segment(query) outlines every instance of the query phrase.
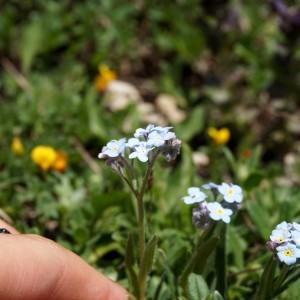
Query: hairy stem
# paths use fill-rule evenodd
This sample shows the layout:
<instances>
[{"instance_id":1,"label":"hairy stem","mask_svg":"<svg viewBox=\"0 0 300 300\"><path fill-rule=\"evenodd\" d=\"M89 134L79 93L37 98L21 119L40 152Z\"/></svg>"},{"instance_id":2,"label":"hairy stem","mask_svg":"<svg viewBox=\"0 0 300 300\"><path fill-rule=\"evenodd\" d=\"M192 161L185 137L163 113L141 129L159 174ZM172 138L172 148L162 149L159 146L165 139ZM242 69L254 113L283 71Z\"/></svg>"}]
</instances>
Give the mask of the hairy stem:
<instances>
[{"instance_id":1,"label":"hairy stem","mask_svg":"<svg viewBox=\"0 0 300 300\"><path fill-rule=\"evenodd\" d=\"M141 271L144 264L145 254L145 246L146 242L145 233L145 223L144 200L144 196L146 189L148 181L152 171L153 165L160 151L156 151L148 162L147 168L144 176L142 181L140 190L139 191L135 184L137 181L136 175L133 166L128 161L124 159L123 161L127 169L127 174L124 174L120 168L118 171L118 173L127 184L134 195L136 200L137 214L138 236L138 245L139 255L138 259L139 263L139 272L138 276L139 288L138 295L136 295L138 300L145 300L145 295L147 276L144 276Z\"/></svg>"},{"instance_id":2,"label":"hairy stem","mask_svg":"<svg viewBox=\"0 0 300 300\"><path fill-rule=\"evenodd\" d=\"M139 268L141 272L141 268L144 263L145 241L146 243L145 234L145 228L144 205L144 196L146 189L149 177L151 174L153 165L159 153L159 151L157 151L153 156L151 160L148 163L147 169L143 179L140 191L136 194L138 212L138 216L137 223L138 221L139 239L139 261L140 263ZM138 299L140 300L144 300L145 298L145 294L147 277L148 276L144 277L139 272L139 285L140 283L139 295Z\"/></svg>"}]
</instances>

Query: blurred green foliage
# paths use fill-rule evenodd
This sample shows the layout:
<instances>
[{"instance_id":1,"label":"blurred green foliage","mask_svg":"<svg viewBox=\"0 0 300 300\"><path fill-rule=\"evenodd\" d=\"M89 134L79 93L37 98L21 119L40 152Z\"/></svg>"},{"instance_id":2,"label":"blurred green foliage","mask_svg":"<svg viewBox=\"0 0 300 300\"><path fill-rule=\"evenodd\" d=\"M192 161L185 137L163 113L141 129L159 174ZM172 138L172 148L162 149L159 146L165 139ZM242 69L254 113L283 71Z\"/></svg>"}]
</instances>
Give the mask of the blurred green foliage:
<instances>
[{"instance_id":1,"label":"blurred green foliage","mask_svg":"<svg viewBox=\"0 0 300 300\"><path fill-rule=\"evenodd\" d=\"M256 290L259 276L266 261L265 242L274 226L282 220L300 221L300 158L299 78L300 55L298 37L281 28L283 21L271 8L267 1L208 1L184 0L170 1L140 0L130 1L98 0L82 1L0 0L0 195L1 215L8 214L21 231L41 234L56 240L79 254L91 264L128 286L123 263L128 232L135 229L134 208L130 193L111 170L96 160L97 155L103 145L110 139L131 135L136 127L145 122L135 103L120 111L111 111L105 104L102 94L97 93L93 83L99 63L105 63L115 69L120 79L135 84L146 102L152 103L158 94L167 93L175 97L177 106L186 113L186 119L179 124L174 124L176 133L184 142L181 156L177 163L171 166L162 162L155 168L152 190L146 204L151 229L159 236L159 250L156 259L161 267L153 271L149 291L150 299L178 299L176 279L190 254L198 232L191 223L191 211L181 203L180 198L185 194L187 187L205 182L230 180L241 185L246 192L243 210L229 227L227 236L228 278L229 282L228 299L250 299ZM47 144L67 152L70 164L64 173L40 171L31 161L30 152L33 146ZM188 278L190 299L221 299L217 292L210 293L211 288L200 275L193 274ZM226 127L232 132L228 146L214 146L207 136L206 130L209 126ZM25 155L16 157L10 147L13 136L20 136L25 147ZM298 299L297 282L278 299ZM210 161L199 165L192 158L195 152L201 152ZM286 1L291 5L300 4L295 1Z\"/></svg>"}]
</instances>

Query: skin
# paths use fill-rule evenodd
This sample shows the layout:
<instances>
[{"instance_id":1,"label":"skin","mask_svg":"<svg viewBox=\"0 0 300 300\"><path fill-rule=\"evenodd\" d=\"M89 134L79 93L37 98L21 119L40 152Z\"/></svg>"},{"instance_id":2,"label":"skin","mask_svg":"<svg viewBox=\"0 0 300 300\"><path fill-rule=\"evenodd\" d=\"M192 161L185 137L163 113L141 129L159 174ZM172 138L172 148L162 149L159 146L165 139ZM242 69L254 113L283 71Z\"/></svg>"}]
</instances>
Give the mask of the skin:
<instances>
[{"instance_id":1,"label":"skin","mask_svg":"<svg viewBox=\"0 0 300 300\"><path fill-rule=\"evenodd\" d=\"M0 220L0 228L7 228L12 234L0 234L0 299L11 300L100 300L125 300L129 299L125 290L88 265L78 256L54 242L38 235L20 234L12 227Z\"/></svg>"}]
</instances>

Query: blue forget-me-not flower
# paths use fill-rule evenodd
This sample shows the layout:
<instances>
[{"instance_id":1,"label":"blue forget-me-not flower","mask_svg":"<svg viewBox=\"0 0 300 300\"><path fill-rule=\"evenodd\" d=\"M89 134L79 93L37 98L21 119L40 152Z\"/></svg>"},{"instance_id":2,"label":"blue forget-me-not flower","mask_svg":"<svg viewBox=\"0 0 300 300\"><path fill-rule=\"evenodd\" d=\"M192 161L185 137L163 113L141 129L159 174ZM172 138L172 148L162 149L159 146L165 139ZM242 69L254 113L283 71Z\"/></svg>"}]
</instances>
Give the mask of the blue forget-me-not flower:
<instances>
[{"instance_id":1,"label":"blue forget-me-not flower","mask_svg":"<svg viewBox=\"0 0 300 300\"><path fill-rule=\"evenodd\" d=\"M289 241L291 236L290 232L284 230L278 229L274 229L276 230L273 230L271 235L270 237L271 241L272 241L279 244Z\"/></svg>"},{"instance_id":2,"label":"blue forget-me-not flower","mask_svg":"<svg viewBox=\"0 0 300 300\"><path fill-rule=\"evenodd\" d=\"M193 222L197 227L201 228L205 228L213 221L222 221L225 223L229 223L231 219L231 215L241 207L234 202L240 203L242 200L242 191L240 187L232 184L230 185L224 183L220 185L211 182L201 186L200 188L196 187L192 187L188 189L188 195L182 198L185 204L193 204L197 205L193 210ZM231 195L229 201L226 200L224 194L227 187L233 188L235 195ZM223 197L219 197L220 194ZM209 192L212 191L213 193Z\"/></svg>"},{"instance_id":3,"label":"blue forget-me-not flower","mask_svg":"<svg viewBox=\"0 0 300 300\"><path fill-rule=\"evenodd\" d=\"M300 231L300 224L299 224L295 222L293 222L292 225L293 229L299 231Z\"/></svg>"},{"instance_id":4,"label":"blue forget-me-not flower","mask_svg":"<svg viewBox=\"0 0 300 300\"><path fill-rule=\"evenodd\" d=\"M110 141L102 150L98 157L102 159L107 159L107 163L112 166L116 170L121 170L126 164L126 153L128 154L128 158L131 159L137 158L140 162L146 162L157 157L158 153L165 157L168 161L173 160L177 157L180 151L181 141L177 139L175 133L171 131L172 127L162 127L151 124L144 128L138 128L135 132L133 138L129 138L126 143L126 139L114 140Z\"/></svg>"},{"instance_id":5,"label":"blue forget-me-not flower","mask_svg":"<svg viewBox=\"0 0 300 300\"><path fill-rule=\"evenodd\" d=\"M218 186L218 191L223 195L224 199L226 202L231 203L235 202L239 203L241 202L243 198L242 189L237 185L232 184L222 183L222 185Z\"/></svg>"},{"instance_id":6,"label":"blue forget-me-not flower","mask_svg":"<svg viewBox=\"0 0 300 300\"><path fill-rule=\"evenodd\" d=\"M295 222L291 224L285 221L277 225L275 229L270 236L270 240L267 244L268 248L274 252L280 261L287 265L291 265L296 263L298 258L300 258L300 225Z\"/></svg>"},{"instance_id":7,"label":"blue forget-me-not flower","mask_svg":"<svg viewBox=\"0 0 300 300\"><path fill-rule=\"evenodd\" d=\"M297 248L295 244L289 243L287 243L285 244L276 248L277 252L277 257L278 255L279 260L287 265L291 265L296 263L297 259L300 258L300 249Z\"/></svg>"},{"instance_id":8,"label":"blue forget-me-not flower","mask_svg":"<svg viewBox=\"0 0 300 300\"><path fill-rule=\"evenodd\" d=\"M176 138L175 134L173 132L163 131L160 132L156 131L152 131L148 136L147 144L159 147L165 144L166 141Z\"/></svg>"},{"instance_id":9,"label":"blue forget-me-not flower","mask_svg":"<svg viewBox=\"0 0 300 300\"><path fill-rule=\"evenodd\" d=\"M213 203L208 203L207 206L209 213L210 218L211 218L216 221L221 220L226 223L229 223L230 221L230 216L232 215L233 211L230 209L229 209L222 207L220 203L216 202L211 202Z\"/></svg>"},{"instance_id":10,"label":"blue forget-me-not flower","mask_svg":"<svg viewBox=\"0 0 300 300\"><path fill-rule=\"evenodd\" d=\"M148 160L148 154L153 148L154 147L150 147L146 142L140 142L136 147L135 145L133 152L130 153L129 158L130 159L137 158L142 162L147 162Z\"/></svg>"},{"instance_id":11,"label":"blue forget-me-not flower","mask_svg":"<svg viewBox=\"0 0 300 300\"><path fill-rule=\"evenodd\" d=\"M103 147L102 152L97 156L100 158L104 158L108 157L113 158L124 155L126 144L126 140L127 139L123 138L118 140L113 140L107 143L107 145Z\"/></svg>"},{"instance_id":12,"label":"blue forget-me-not flower","mask_svg":"<svg viewBox=\"0 0 300 300\"><path fill-rule=\"evenodd\" d=\"M130 138L127 143L127 145L129 148L133 148L139 145L140 144L140 140L136 138Z\"/></svg>"},{"instance_id":13,"label":"blue forget-me-not flower","mask_svg":"<svg viewBox=\"0 0 300 300\"><path fill-rule=\"evenodd\" d=\"M193 204L198 203L203 201L208 197L199 189L201 188L195 187L191 187L189 188L188 189L188 196L183 197L183 200L185 204Z\"/></svg>"},{"instance_id":14,"label":"blue forget-me-not flower","mask_svg":"<svg viewBox=\"0 0 300 300\"><path fill-rule=\"evenodd\" d=\"M288 223L285 221L282 222L276 226L276 229L279 229L284 231L288 231L292 229L292 224Z\"/></svg>"},{"instance_id":15,"label":"blue forget-me-not flower","mask_svg":"<svg viewBox=\"0 0 300 300\"><path fill-rule=\"evenodd\" d=\"M219 185L216 184L212 182L209 182L209 183L202 185L202 188L209 190L216 189L218 189Z\"/></svg>"},{"instance_id":16,"label":"blue forget-me-not flower","mask_svg":"<svg viewBox=\"0 0 300 300\"><path fill-rule=\"evenodd\" d=\"M297 247L300 247L300 231L296 230L292 230L291 233L291 237L293 241Z\"/></svg>"},{"instance_id":17,"label":"blue forget-me-not flower","mask_svg":"<svg viewBox=\"0 0 300 300\"><path fill-rule=\"evenodd\" d=\"M152 124L150 124L144 129L145 128L140 128L136 129L136 130L134 134L135 139L136 138L140 138L145 137L156 127Z\"/></svg>"}]
</instances>

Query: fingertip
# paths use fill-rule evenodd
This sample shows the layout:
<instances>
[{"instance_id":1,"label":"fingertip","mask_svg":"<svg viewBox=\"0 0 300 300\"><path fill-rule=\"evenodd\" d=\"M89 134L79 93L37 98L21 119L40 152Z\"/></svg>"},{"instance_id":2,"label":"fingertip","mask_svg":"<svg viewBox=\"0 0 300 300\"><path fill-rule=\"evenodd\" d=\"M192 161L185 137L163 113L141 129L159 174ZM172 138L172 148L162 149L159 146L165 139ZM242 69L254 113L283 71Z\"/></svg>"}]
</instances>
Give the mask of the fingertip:
<instances>
[{"instance_id":1,"label":"fingertip","mask_svg":"<svg viewBox=\"0 0 300 300\"><path fill-rule=\"evenodd\" d=\"M8 230L11 234L19 234L19 233L15 228L4 221L0 219L0 228L4 228Z\"/></svg>"},{"instance_id":2,"label":"fingertip","mask_svg":"<svg viewBox=\"0 0 300 300\"><path fill-rule=\"evenodd\" d=\"M106 300L133 300L125 289L121 287L121 286L114 282L110 282L109 291L108 295Z\"/></svg>"}]
</instances>

